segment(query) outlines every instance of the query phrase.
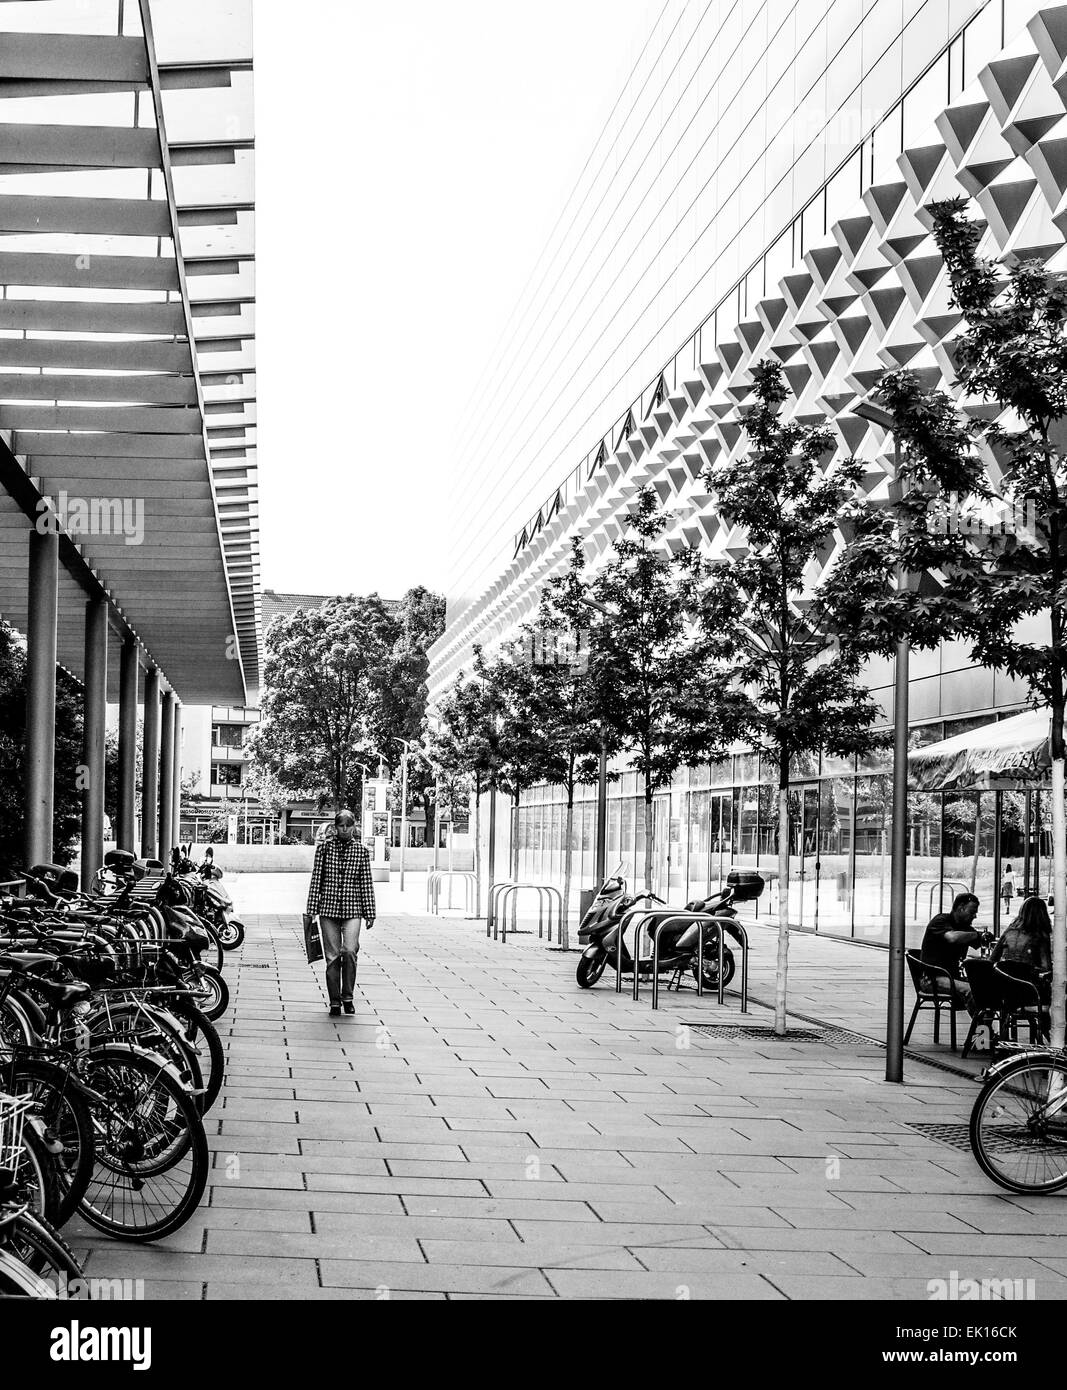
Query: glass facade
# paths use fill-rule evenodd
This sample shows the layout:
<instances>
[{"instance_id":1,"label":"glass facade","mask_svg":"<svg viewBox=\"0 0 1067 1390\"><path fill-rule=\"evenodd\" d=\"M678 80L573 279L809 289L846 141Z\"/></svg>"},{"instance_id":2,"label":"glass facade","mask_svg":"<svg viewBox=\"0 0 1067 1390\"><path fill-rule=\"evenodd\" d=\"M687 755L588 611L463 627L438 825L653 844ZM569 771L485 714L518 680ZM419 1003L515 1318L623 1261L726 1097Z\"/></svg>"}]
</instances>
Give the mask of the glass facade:
<instances>
[{"instance_id":1,"label":"glass facade","mask_svg":"<svg viewBox=\"0 0 1067 1390\"><path fill-rule=\"evenodd\" d=\"M553 513L589 501L589 481L631 420L644 420L663 391L675 392L777 285L877 181L900 177L895 163L1034 14L1034 0L741 0L728 6L667 4L573 194L577 206L560 217L558 244L550 239L542 274L532 277L540 296L516 307L512 336L496 356L487 389L477 394L462 439L452 522L454 569L448 580L448 628L438 649L431 689L469 662L469 646L448 650L477 618L482 595Z\"/></svg>"},{"instance_id":2,"label":"glass facade","mask_svg":"<svg viewBox=\"0 0 1067 1390\"><path fill-rule=\"evenodd\" d=\"M891 846L892 776L887 753L859 763L827 758L789 788L790 922L795 928L877 945L888 942ZM909 947L919 944L929 917L949 906L956 892L974 891L980 899L980 924L1002 927L1027 888L1049 892L1052 823L1046 794L1017 792L910 792L906 918ZM768 882L761 902L742 909L754 918L777 913L778 794L776 773L753 754L728 759L731 785L721 785L724 767L687 769L653 799L653 891L673 903L703 896L724 880L731 867L757 867ZM519 881L563 884L562 829L566 813L562 789L542 785L529 792L516 812ZM641 886L644 872L644 798L618 782L609 788L607 869ZM595 886L595 787L579 788L574 815L573 890ZM912 746L948 737L997 717L992 713L982 718L932 722L912 728ZM1000 894L1009 864L1014 878L1014 896L1006 904ZM498 863L511 864L510 844L498 848Z\"/></svg>"}]
</instances>

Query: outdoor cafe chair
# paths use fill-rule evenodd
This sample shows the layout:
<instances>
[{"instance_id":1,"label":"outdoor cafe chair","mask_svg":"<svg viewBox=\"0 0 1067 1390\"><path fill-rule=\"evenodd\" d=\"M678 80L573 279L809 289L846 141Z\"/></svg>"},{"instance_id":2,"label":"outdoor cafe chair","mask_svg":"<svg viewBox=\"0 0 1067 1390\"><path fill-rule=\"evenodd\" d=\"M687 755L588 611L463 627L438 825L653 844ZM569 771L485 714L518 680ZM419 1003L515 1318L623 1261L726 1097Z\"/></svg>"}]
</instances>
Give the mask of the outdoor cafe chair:
<instances>
[{"instance_id":1,"label":"outdoor cafe chair","mask_svg":"<svg viewBox=\"0 0 1067 1390\"><path fill-rule=\"evenodd\" d=\"M955 1052L957 1045L955 1012L952 985L952 977L947 970L924 963L918 950L906 951L906 959L916 994L916 1000L904 1039L905 1046L909 1042L918 1014L923 1007L931 1007L934 1011L934 1023L933 1040L935 1044L940 1042L940 1019L942 1009L947 1009L949 1016L951 1048Z\"/></svg>"},{"instance_id":2,"label":"outdoor cafe chair","mask_svg":"<svg viewBox=\"0 0 1067 1390\"><path fill-rule=\"evenodd\" d=\"M1010 1029L1012 1040L1017 1040L1019 1019L1024 1020L1028 1025L1031 1043L1039 1042L1048 1037L1050 1029L1050 1012L1042 1001L1037 975L1031 966L1021 962L1000 962L993 966L994 977L1004 1000L1006 1027Z\"/></svg>"},{"instance_id":3,"label":"outdoor cafe chair","mask_svg":"<svg viewBox=\"0 0 1067 1390\"><path fill-rule=\"evenodd\" d=\"M1018 1019L1022 1017L1029 1025L1033 1035L1034 1017L1034 998L1030 988L1020 991L1016 986L1029 978L1024 974L1014 976L1011 963L1000 971L989 958L976 956L965 960L963 968L970 986L975 1008L962 1055L964 1059L968 1056L978 1030L983 1025L990 1028L992 1038L990 1052L995 1055L998 1034L1006 1038L1016 1036Z\"/></svg>"},{"instance_id":4,"label":"outdoor cafe chair","mask_svg":"<svg viewBox=\"0 0 1067 1390\"><path fill-rule=\"evenodd\" d=\"M963 969L972 992L973 1003L975 1007L967 1037L963 1047L962 1058L967 1059L978 1029L983 1026L988 1026L991 1034L991 1053L995 1048L996 1033L1007 1028L1007 1004L999 982L995 977L993 963L986 958L974 957L964 961Z\"/></svg>"}]
</instances>

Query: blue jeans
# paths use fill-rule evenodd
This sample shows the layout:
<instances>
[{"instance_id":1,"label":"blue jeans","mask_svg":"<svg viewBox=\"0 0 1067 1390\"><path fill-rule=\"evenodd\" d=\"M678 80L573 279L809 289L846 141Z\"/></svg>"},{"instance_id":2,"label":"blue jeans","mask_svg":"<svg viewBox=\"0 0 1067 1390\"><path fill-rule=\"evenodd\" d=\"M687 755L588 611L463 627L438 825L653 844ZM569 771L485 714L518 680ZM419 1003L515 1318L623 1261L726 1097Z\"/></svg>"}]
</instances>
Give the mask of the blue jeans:
<instances>
[{"instance_id":1,"label":"blue jeans","mask_svg":"<svg viewBox=\"0 0 1067 1390\"><path fill-rule=\"evenodd\" d=\"M320 929L326 966L326 982L330 1005L352 1000L356 976L356 968L362 919L358 917L347 919L342 919L320 916Z\"/></svg>"}]
</instances>

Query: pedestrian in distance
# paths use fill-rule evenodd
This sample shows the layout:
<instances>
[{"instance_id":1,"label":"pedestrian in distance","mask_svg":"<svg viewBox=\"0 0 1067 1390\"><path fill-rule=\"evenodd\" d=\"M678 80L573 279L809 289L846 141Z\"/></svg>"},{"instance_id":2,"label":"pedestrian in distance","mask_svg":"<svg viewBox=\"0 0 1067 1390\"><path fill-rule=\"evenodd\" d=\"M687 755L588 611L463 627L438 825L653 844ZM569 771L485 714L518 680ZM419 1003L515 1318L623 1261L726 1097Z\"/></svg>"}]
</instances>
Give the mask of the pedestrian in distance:
<instances>
[{"instance_id":1,"label":"pedestrian in distance","mask_svg":"<svg viewBox=\"0 0 1067 1390\"><path fill-rule=\"evenodd\" d=\"M1010 916L1012 901L1016 893L1016 888L1012 866L1008 864L1005 868L1000 888L1000 896L1003 902L1005 918Z\"/></svg>"},{"instance_id":2,"label":"pedestrian in distance","mask_svg":"<svg viewBox=\"0 0 1067 1390\"><path fill-rule=\"evenodd\" d=\"M368 930L373 926L376 911L370 857L366 847L357 839L355 815L344 808L334 816L333 833L317 843L306 909L308 916L318 916L324 956L330 1016L354 1015L353 993L356 980L361 925L365 923Z\"/></svg>"}]
</instances>

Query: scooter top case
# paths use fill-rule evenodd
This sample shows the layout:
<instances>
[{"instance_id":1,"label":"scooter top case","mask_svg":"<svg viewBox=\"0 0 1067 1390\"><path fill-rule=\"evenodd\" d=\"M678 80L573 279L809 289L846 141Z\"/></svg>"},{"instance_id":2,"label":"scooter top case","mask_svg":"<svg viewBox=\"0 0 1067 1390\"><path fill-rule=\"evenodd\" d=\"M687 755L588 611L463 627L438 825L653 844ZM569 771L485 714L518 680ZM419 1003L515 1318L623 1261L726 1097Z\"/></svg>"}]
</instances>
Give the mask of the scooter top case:
<instances>
[{"instance_id":1,"label":"scooter top case","mask_svg":"<svg viewBox=\"0 0 1067 1390\"><path fill-rule=\"evenodd\" d=\"M731 869L728 873L726 883L728 888L732 890L731 902L744 902L756 900L762 895L765 887L765 880L755 869Z\"/></svg>"}]
</instances>

